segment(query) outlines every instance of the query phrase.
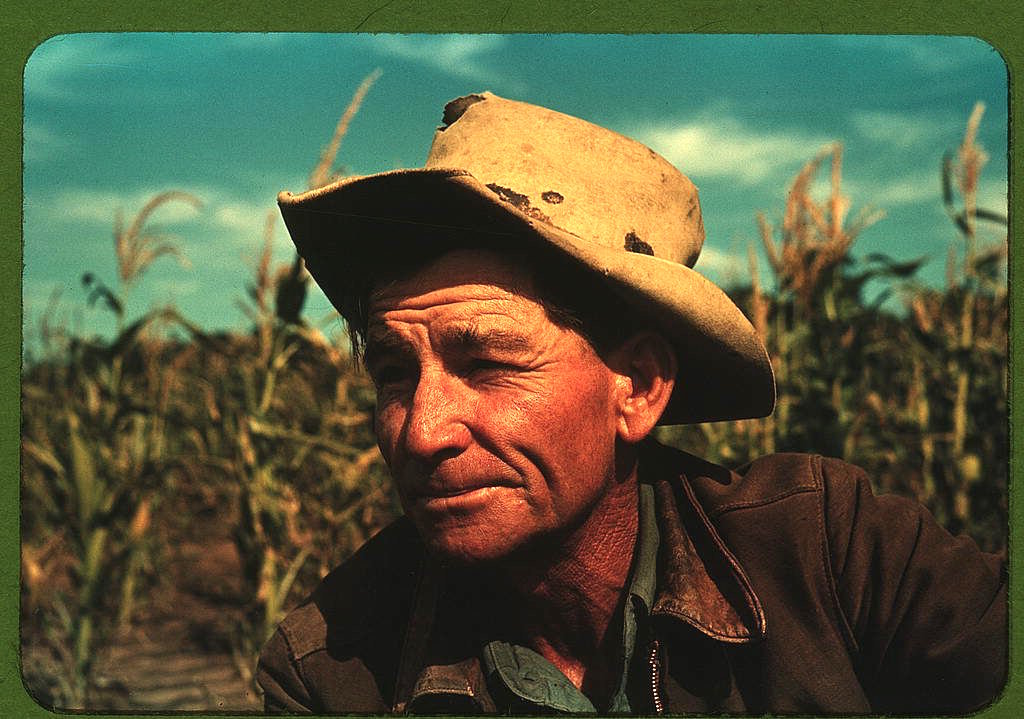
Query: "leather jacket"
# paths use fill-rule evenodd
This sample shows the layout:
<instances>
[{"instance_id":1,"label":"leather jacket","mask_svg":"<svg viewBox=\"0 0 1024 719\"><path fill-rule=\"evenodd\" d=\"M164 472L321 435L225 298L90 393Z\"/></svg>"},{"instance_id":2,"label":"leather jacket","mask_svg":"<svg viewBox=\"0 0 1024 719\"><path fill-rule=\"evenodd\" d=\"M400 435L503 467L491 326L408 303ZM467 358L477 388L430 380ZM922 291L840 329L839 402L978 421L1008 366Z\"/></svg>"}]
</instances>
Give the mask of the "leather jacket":
<instances>
[{"instance_id":1,"label":"leather jacket","mask_svg":"<svg viewBox=\"0 0 1024 719\"><path fill-rule=\"evenodd\" d=\"M656 598L629 677L632 705L640 713L730 712L873 713L965 713L987 705L1003 690L1007 669L1006 573L1002 558L981 552L970 538L949 536L917 503L894 496L874 496L864 471L838 460L799 454L770 455L735 472L651 442L640 459L640 481L654 485L660 541ZM510 711L491 692L481 667L476 631L487 621L478 587L451 584L426 556L411 524L402 518L371 540L284 620L261 654L258 672L268 712L469 713Z\"/></svg>"}]
</instances>

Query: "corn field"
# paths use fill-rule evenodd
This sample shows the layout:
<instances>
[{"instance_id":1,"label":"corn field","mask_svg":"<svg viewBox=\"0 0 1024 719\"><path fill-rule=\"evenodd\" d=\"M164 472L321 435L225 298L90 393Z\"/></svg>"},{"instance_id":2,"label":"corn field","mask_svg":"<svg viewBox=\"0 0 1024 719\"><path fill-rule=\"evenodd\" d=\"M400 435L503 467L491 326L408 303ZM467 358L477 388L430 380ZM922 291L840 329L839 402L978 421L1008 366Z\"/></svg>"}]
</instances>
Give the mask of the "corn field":
<instances>
[{"instance_id":1,"label":"corn field","mask_svg":"<svg viewBox=\"0 0 1024 719\"><path fill-rule=\"evenodd\" d=\"M26 685L42 705L68 709L138 709L129 687L111 674L110 658L119 646L142 639L172 643L168 652L229 656L237 683L248 690L253 703L242 706L172 704L163 708L240 709L259 707L252 681L256 653L288 608L400 511L371 432L374 391L343 345L301 319L309 280L300 260L276 268L271 260L272 214L262 238L254 238L251 278L238 278L250 331L208 333L168 306L127 318L128 296L154 262L185 258L175 240L150 234L146 219L162 203L201 203L186 192L170 191L154 196L129 223L115 217L113 246L120 270L113 286L82 267L83 301L116 315L118 335L109 342L78 337L42 318L43 351L24 366L22 388L22 659ZM987 550L1006 548L1008 472L1006 218L976 203L978 182L986 157L974 138L984 110L979 105L968 120L962 145L947 155L935 177L950 217L946 287L928 287L915 280L921 260L874 255L855 258L856 239L883 215L867 209L850 216L851 200L842 193L842 146L825 147L795 176L780 215L751 218L768 265L761 267L753 243L749 252L750 284L728 289L769 347L779 386L778 410L767 419L660 429L660 439L732 467L771 451L810 451L844 458L865 467L879 491L915 496L951 531L969 533ZM327 183L346 127L377 75L361 85L310 175L310 187ZM828 196L812 197L813 179L828 172ZM866 299L868 282L887 288L881 297Z\"/></svg>"},{"instance_id":2,"label":"corn field","mask_svg":"<svg viewBox=\"0 0 1024 719\"><path fill-rule=\"evenodd\" d=\"M1005 236L982 243L978 227L984 222L1002 233L1008 219L976 203L978 180L987 156L974 140L984 109L979 103L970 117L960 149L942 159L941 186L953 236L948 256L945 289L930 288L913 281L921 262L874 254L855 262L850 252L858 235L884 215L865 209L849 220L850 200L842 192L842 146L827 147L805 165L792 182L781 218L775 222L760 214L756 219L774 289L766 292L755 252L749 252L751 284L732 293L769 348L778 386L777 410L768 419L664 429L662 439L726 464L740 464L770 451L810 451L843 458L867 469L878 491L904 494L920 501L953 533L968 532L988 551L1004 550L1007 516L1008 430L1007 387L1007 291L1003 280L1007 247ZM810 195L811 181L828 160L830 193L819 201ZM864 296L868 281L884 281L887 290L868 303ZM882 301L893 294L903 301L903 315L883 310Z\"/></svg>"}]
</instances>

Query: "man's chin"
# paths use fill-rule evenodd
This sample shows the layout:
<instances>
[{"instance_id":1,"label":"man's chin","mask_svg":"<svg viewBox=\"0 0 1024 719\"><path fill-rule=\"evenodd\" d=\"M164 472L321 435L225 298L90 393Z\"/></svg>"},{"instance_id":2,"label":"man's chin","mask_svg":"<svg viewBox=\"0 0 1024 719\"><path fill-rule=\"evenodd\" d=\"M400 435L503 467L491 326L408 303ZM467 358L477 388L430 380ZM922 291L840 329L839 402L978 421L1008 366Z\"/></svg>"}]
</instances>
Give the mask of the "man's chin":
<instances>
[{"instance_id":1,"label":"man's chin","mask_svg":"<svg viewBox=\"0 0 1024 719\"><path fill-rule=\"evenodd\" d=\"M453 567L499 567L503 565L544 564L558 554L561 546L559 532L519 536L510 532L498 533L425 532L421 528L420 533L428 553L440 562Z\"/></svg>"},{"instance_id":2,"label":"man's chin","mask_svg":"<svg viewBox=\"0 0 1024 719\"><path fill-rule=\"evenodd\" d=\"M519 545L507 541L499 542L462 541L450 536L428 537L424 537L424 543L428 553L434 558L447 565L462 567L467 567L498 564L518 554Z\"/></svg>"}]
</instances>

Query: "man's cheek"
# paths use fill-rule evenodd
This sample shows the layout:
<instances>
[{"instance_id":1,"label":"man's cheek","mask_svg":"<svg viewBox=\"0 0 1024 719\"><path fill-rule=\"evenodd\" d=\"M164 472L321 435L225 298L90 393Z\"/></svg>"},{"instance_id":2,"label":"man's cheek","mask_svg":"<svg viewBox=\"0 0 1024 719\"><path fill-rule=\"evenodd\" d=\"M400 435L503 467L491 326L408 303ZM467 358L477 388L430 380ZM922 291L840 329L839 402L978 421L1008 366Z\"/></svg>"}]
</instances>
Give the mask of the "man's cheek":
<instances>
[{"instance_id":1,"label":"man's cheek","mask_svg":"<svg viewBox=\"0 0 1024 719\"><path fill-rule=\"evenodd\" d=\"M377 445L386 462L390 467L395 455L398 435L404 419L393 406L381 407L379 404L374 414L374 431L377 441Z\"/></svg>"},{"instance_id":2,"label":"man's cheek","mask_svg":"<svg viewBox=\"0 0 1024 719\"><path fill-rule=\"evenodd\" d=\"M596 377L593 384L586 384L587 377L581 375L572 378L577 381L542 387L532 393L511 393L493 398L480 408L480 417L501 418L502 430L514 436L544 435L552 439L579 439L588 434L583 427L606 425L611 414L609 393L595 390L602 377Z\"/></svg>"}]
</instances>

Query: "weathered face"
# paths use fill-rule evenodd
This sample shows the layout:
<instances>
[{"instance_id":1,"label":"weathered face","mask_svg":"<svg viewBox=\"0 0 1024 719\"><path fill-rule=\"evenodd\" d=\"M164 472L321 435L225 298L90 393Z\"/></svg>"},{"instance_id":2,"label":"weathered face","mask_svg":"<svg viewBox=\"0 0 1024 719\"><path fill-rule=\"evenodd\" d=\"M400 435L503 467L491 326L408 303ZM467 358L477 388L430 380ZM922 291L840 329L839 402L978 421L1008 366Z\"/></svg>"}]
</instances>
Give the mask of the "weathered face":
<instances>
[{"instance_id":1,"label":"weathered face","mask_svg":"<svg viewBox=\"0 0 1024 719\"><path fill-rule=\"evenodd\" d=\"M616 429L616 389L622 382L580 335L553 323L533 296L529 275L523 267L490 252L462 250L445 255L408 278L378 287L371 295L365 361L377 388L376 430L379 446L396 480L403 506L427 544L436 553L462 561L492 560L581 523L613 482Z\"/></svg>"}]
</instances>

